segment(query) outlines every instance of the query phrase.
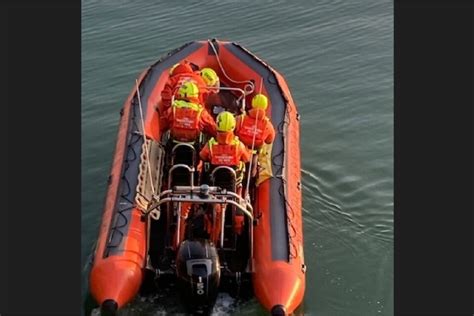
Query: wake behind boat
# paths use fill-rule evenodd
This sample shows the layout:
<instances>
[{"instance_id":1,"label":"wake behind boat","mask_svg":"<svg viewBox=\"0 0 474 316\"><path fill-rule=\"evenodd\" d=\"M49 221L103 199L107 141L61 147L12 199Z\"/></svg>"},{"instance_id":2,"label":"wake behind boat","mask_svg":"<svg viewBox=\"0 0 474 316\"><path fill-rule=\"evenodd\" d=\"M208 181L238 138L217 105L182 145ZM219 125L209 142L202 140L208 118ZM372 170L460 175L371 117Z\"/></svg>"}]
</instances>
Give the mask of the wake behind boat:
<instances>
[{"instance_id":1,"label":"wake behind boat","mask_svg":"<svg viewBox=\"0 0 474 316\"><path fill-rule=\"evenodd\" d=\"M89 282L90 292L100 306L103 314L114 314L137 295L141 287L151 279L158 287L165 286L166 280L175 280L185 303L192 311L206 313L211 310L218 292L225 287L238 289L250 284L258 301L273 315L289 315L301 304L304 296L306 267L304 263L299 132L299 115L285 80L279 73L239 44L214 40L190 42L172 51L142 73L122 108L120 124L99 236L93 259ZM228 128L231 132L235 127L234 117L240 116L240 123L253 107L261 107L276 132L272 144L259 144L255 135L260 125L250 126L254 137L245 138L245 132L241 134L251 156L245 165L223 159L209 158L220 153L219 140L200 132L193 141L178 140L170 129L165 128L166 116L177 108L192 108L176 98L193 94L194 84L171 93L171 108L165 112L163 107L166 102L163 92L169 87L170 77L176 65L186 61L195 71L213 69L220 80L218 87L206 86L212 98L208 96L203 109L195 109L199 119L211 116L218 132ZM190 122L173 112L175 120L181 118L181 126L189 131L193 130Z\"/></svg>"}]
</instances>

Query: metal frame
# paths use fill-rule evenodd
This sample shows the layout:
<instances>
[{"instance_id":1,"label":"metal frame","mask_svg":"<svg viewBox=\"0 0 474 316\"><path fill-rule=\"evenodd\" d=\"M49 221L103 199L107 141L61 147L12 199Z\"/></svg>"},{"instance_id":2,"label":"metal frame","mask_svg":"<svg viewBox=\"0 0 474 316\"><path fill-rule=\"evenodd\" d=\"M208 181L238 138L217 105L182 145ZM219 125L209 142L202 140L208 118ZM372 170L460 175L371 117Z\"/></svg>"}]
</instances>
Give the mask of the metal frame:
<instances>
[{"instance_id":1,"label":"metal frame","mask_svg":"<svg viewBox=\"0 0 474 316\"><path fill-rule=\"evenodd\" d=\"M231 172L231 174L234 176L235 182L237 178L236 171L232 168L228 166L218 166L212 171L210 176L211 176L212 181L214 182L215 178L214 176L216 171L221 170L227 170Z\"/></svg>"},{"instance_id":2,"label":"metal frame","mask_svg":"<svg viewBox=\"0 0 474 316\"><path fill-rule=\"evenodd\" d=\"M253 262L253 231L252 226L254 218L253 215L253 208L251 204L236 193L216 186L209 186L205 184L200 186L196 186L192 185L188 186L175 186L171 189L166 190L162 192L154 197L155 201L148 211L150 211L166 203L177 203L188 202L198 204L231 204L241 211L249 219L250 251L250 262ZM180 243L181 211L179 207L177 208L176 239L176 246ZM223 208L221 217L220 248L223 248L224 234L225 214L226 210ZM174 165L170 170L170 174L174 167L183 167L188 169L191 174L194 169L186 165Z\"/></svg>"},{"instance_id":3,"label":"metal frame","mask_svg":"<svg viewBox=\"0 0 474 316\"><path fill-rule=\"evenodd\" d=\"M174 165L174 161L175 155L176 150L180 147L187 147L191 149L193 153L193 155L192 159L193 165L195 165L196 159L196 150L194 146L190 143L184 142L176 142L171 151L171 165Z\"/></svg>"},{"instance_id":4,"label":"metal frame","mask_svg":"<svg viewBox=\"0 0 474 316\"><path fill-rule=\"evenodd\" d=\"M188 170L190 174L190 186L194 186L194 172L195 170L194 166L191 166L191 167L185 164L176 164L171 167L168 172L168 187L171 187L171 184L173 172L174 170L179 168L183 168ZM164 191L165 192L169 190Z\"/></svg>"},{"instance_id":5,"label":"metal frame","mask_svg":"<svg viewBox=\"0 0 474 316\"><path fill-rule=\"evenodd\" d=\"M241 108L245 113L245 106L246 108L245 99L246 93L243 89L230 87L219 87L219 91L220 90L237 91L241 93L242 95L238 98L238 102L240 100L242 100L242 104ZM207 87L210 88L215 88L213 87Z\"/></svg>"},{"instance_id":6,"label":"metal frame","mask_svg":"<svg viewBox=\"0 0 474 316\"><path fill-rule=\"evenodd\" d=\"M161 204L169 202L182 202L205 203L215 204L222 203L229 203L234 205L251 219L253 220L253 208L251 204L234 192L223 189L219 187L204 185L199 186L176 186L171 189L165 190L155 197L157 201L153 205L151 209L157 208Z\"/></svg>"},{"instance_id":7,"label":"metal frame","mask_svg":"<svg viewBox=\"0 0 474 316\"><path fill-rule=\"evenodd\" d=\"M250 202L243 198L235 192L215 186L210 186L206 184L199 186L194 186L194 176L195 168L186 164L176 164L171 167L168 172L168 189L160 193L153 196L154 201L147 211L149 215L162 204L169 203L173 204L177 202L176 216L177 218L175 240L176 246L180 244L181 214L181 209L180 205L184 202L196 204L229 204L235 207L243 213L248 219L249 226L250 252L249 269L253 272L253 224L254 220L253 213L253 208ZM188 186L175 186L171 187L173 171L179 168L185 168L189 173L190 182ZM224 234L226 207L223 207L220 225L221 227L219 242L221 250L224 247ZM210 176L212 181L215 182L215 174L220 170L224 170L229 171L236 181L237 175L235 170L228 166L218 166L212 171ZM181 146L191 147L194 152L195 148L191 144L185 143L178 143L172 149L172 155ZM215 210L214 212L214 220L213 224L216 225L215 218ZM166 210L170 211L169 206Z\"/></svg>"}]
</instances>

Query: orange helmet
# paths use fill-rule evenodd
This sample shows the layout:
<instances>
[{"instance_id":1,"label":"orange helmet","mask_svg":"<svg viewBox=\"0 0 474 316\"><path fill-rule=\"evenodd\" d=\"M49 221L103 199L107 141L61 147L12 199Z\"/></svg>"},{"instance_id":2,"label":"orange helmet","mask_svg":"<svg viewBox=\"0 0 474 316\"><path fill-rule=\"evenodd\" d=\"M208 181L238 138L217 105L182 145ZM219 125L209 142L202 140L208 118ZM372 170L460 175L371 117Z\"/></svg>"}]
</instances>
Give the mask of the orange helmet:
<instances>
[{"instance_id":1,"label":"orange helmet","mask_svg":"<svg viewBox=\"0 0 474 316\"><path fill-rule=\"evenodd\" d=\"M189 62L185 60L172 66L170 70L170 76L171 76L183 73L192 73L193 71L193 70Z\"/></svg>"}]
</instances>

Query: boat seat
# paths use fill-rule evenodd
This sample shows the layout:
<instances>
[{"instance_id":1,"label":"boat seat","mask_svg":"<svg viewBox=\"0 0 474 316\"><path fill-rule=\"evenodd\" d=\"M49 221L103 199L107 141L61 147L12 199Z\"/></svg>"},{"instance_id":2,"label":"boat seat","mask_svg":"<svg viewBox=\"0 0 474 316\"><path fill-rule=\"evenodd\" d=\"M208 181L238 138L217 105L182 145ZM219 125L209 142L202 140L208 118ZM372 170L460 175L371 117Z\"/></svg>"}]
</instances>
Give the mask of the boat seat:
<instances>
[{"instance_id":1,"label":"boat seat","mask_svg":"<svg viewBox=\"0 0 474 316\"><path fill-rule=\"evenodd\" d=\"M196 142L191 142L187 143L183 142L172 141L171 158L171 165L180 164L185 164L189 166L196 166L197 157Z\"/></svg>"},{"instance_id":2,"label":"boat seat","mask_svg":"<svg viewBox=\"0 0 474 316\"><path fill-rule=\"evenodd\" d=\"M212 185L220 187L229 191L236 192L237 187L241 182L242 178L237 175L238 172L236 167L220 166L215 166L211 165L210 170L210 178ZM240 182L239 180L240 177Z\"/></svg>"},{"instance_id":3,"label":"boat seat","mask_svg":"<svg viewBox=\"0 0 474 316\"><path fill-rule=\"evenodd\" d=\"M197 162L196 142L192 142L188 143L183 142L171 141L171 146L172 146L170 154L171 158L170 168L177 165L185 165L191 167L195 167ZM190 185L190 173L188 168L180 167L173 170L171 176L171 186L180 185Z\"/></svg>"}]
</instances>

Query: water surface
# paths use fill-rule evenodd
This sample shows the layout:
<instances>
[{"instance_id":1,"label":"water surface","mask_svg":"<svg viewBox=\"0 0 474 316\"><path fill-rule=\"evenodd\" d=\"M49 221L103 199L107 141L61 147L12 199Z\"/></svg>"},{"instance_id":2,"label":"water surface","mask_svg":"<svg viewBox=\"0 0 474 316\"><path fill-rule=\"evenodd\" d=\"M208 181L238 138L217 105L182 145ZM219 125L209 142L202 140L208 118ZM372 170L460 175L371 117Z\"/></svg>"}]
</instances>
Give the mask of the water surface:
<instances>
[{"instance_id":1,"label":"water surface","mask_svg":"<svg viewBox=\"0 0 474 316\"><path fill-rule=\"evenodd\" d=\"M198 1L139 1L83 0L82 9L82 255L84 268L97 236L119 121L119 112L139 73L169 51L190 41L214 38L238 42L266 61L285 76L301 115L301 138L305 256L307 267L307 286L303 309L305 315L353 316L380 315L393 315L393 4L388 0L330 1ZM241 304L222 294L215 310L215 315L264 314L255 300ZM138 298L124 314L164 315L167 307L160 303L160 298ZM87 271L84 269L84 293L87 286Z\"/></svg>"}]
</instances>

